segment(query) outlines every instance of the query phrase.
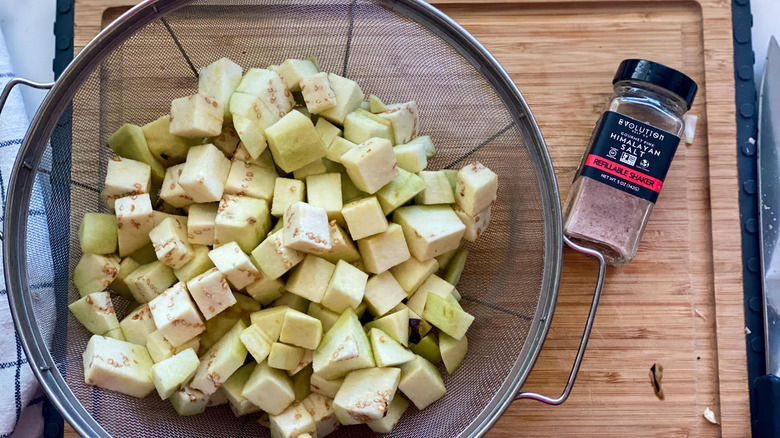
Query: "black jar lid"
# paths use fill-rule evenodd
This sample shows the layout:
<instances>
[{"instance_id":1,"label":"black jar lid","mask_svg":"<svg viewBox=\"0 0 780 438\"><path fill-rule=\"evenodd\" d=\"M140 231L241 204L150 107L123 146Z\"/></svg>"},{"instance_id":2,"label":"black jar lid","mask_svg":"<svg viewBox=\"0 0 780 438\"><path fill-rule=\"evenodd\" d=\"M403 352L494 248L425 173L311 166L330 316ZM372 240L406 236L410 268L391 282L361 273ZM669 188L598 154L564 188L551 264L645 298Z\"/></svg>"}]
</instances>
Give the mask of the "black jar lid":
<instances>
[{"instance_id":1,"label":"black jar lid","mask_svg":"<svg viewBox=\"0 0 780 438\"><path fill-rule=\"evenodd\" d=\"M687 104L689 110L695 98L698 87L696 83L688 76L676 70L659 63L641 59L624 59L618 68L613 80L613 84L625 80L632 80L646 82L665 89L681 97Z\"/></svg>"}]
</instances>

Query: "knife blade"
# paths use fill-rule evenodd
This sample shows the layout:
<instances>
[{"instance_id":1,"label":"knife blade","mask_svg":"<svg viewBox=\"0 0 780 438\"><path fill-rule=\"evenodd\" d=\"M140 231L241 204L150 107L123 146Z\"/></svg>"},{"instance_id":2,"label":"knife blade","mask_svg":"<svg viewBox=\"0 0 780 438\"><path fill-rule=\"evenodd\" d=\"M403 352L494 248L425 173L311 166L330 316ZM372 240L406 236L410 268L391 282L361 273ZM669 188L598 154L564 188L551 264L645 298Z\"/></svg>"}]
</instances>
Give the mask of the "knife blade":
<instances>
[{"instance_id":1,"label":"knife blade","mask_svg":"<svg viewBox=\"0 0 780 438\"><path fill-rule=\"evenodd\" d=\"M760 229L763 276L764 318L765 325L764 329L766 368L767 373L780 377L780 220L780 142L780 74L780 47L773 37L769 45L768 55L760 90L759 101L758 169L759 191L761 202L759 215L761 227Z\"/></svg>"}]
</instances>

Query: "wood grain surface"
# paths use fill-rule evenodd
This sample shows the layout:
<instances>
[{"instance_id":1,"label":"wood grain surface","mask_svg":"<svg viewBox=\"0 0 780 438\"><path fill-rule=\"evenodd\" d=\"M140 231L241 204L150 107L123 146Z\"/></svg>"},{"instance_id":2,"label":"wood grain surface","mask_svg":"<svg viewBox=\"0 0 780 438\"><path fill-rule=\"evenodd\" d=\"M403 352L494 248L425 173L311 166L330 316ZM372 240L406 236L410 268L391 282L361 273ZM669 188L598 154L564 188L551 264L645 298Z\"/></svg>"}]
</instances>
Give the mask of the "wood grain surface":
<instances>
[{"instance_id":1,"label":"wood grain surface","mask_svg":"<svg viewBox=\"0 0 780 438\"><path fill-rule=\"evenodd\" d=\"M678 68L693 77L702 87L691 112L699 116L696 140L689 146L680 146L635 261L625 267L609 269L602 300L583 366L570 399L563 406L553 407L530 401L515 402L488 435L498 437L531 436L749 436L749 407L746 369L739 227L730 2L724 0L615 2L495 0L433 2L472 33L495 55L524 94L545 136L564 198L593 125L609 99L612 74L622 58L644 57ZM566 251L561 288L553 324L541 354L524 389L555 395L561 391L574 357L592 295L596 269L592 261ZM75 44L79 50L108 22L126 9L131 0L76 0ZM663 363L665 400L656 399L647 373L654 362ZM706 407L713 409L722 424L712 425L701 416Z\"/></svg>"}]
</instances>

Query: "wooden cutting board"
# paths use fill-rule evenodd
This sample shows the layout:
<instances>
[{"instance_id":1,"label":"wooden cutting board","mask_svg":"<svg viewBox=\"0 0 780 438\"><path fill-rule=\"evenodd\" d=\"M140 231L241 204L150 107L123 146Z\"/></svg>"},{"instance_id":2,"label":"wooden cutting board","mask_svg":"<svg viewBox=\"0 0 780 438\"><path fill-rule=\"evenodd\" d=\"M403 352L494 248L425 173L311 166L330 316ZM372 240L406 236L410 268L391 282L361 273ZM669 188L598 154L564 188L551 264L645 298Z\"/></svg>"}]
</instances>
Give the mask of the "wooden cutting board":
<instances>
[{"instance_id":1,"label":"wooden cutting board","mask_svg":"<svg viewBox=\"0 0 780 438\"><path fill-rule=\"evenodd\" d=\"M498 58L525 96L545 136L564 198L592 128L611 94L611 77L622 58L640 57L658 61L685 71L702 86L691 113L700 116L694 144L680 146L635 261L628 266L609 269L602 300L583 366L570 399L563 406L553 407L530 401L515 402L488 435L493 436L719 436L742 436L750 434L741 272L736 155L732 37L730 2L725 0L671 1L624 1L446 0L433 3L469 30ZM567 251L557 309L547 341L524 389L555 395L561 392L578 344L592 294L596 270L593 261ZM132 5L134 0L76 0L75 49L82 48L100 29ZM655 361L664 365L664 401L654 395L647 371ZM707 406L714 410L721 424L712 425L701 416Z\"/></svg>"}]
</instances>

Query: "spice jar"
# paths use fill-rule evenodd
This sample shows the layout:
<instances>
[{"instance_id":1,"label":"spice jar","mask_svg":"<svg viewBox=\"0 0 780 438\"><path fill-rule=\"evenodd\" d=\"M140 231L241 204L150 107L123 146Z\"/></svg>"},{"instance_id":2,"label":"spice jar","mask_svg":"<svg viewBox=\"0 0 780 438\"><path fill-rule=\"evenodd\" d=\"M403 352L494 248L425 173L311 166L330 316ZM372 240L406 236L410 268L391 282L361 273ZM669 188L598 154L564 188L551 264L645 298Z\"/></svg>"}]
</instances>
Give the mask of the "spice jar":
<instances>
[{"instance_id":1,"label":"spice jar","mask_svg":"<svg viewBox=\"0 0 780 438\"><path fill-rule=\"evenodd\" d=\"M657 199L684 129L683 114L689 110L697 90L697 84L683 73L658 63L637 59L627 59L621 63L613 80L614 94L607 110L598 121L574 179L564 210L564 233L572 240L600 251L611 265L621 265L631 260L635 254L654 205Z\"/></svg>"}]
</instances>

